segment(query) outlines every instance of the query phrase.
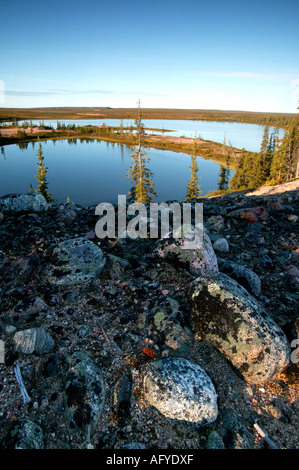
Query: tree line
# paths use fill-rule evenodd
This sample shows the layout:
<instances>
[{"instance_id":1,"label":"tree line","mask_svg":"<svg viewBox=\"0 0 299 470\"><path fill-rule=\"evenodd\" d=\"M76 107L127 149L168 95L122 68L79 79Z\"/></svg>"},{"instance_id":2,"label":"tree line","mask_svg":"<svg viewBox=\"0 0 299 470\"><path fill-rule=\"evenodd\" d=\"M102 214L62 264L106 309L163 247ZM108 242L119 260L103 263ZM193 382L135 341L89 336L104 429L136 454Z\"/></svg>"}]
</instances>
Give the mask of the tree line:
<instances>
[{"instance_id":1,"label":"tree line","mask_svg":"<svg viewBox=\"0 0 299 470\"><path fill-rule=\"evenodd\" d=\"M278 130L270 131L269 126L265 126L263 137L259 153L250 154L246 154L242 151L236 162L236 171L230 181L229 188L233 190L239 190L258 187L262 185L272 185L284 183L299 177L299 115L291 122L282 139L278 139Z\"/></svg>"}]
</instances>

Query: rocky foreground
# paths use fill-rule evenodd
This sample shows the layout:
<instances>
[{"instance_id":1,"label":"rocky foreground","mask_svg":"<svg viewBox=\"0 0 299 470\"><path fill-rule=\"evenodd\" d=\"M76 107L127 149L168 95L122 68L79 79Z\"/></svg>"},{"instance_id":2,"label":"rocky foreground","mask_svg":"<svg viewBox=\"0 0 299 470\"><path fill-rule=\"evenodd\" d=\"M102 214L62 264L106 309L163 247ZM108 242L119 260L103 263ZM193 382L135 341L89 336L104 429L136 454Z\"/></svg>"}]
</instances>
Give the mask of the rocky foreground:
<instances>
[{"instance_id":1,"label":"rocky foreground","mask_svg":"<svg viewBox=\"0 0 299 470\"><path fill-rule=\"evenodd\" d=\"M82 208L72 203L48 205L42 196L36 194L4 196L0 200L0 258L1 298L0 337L5 354L4 363L0 364L0 448L68 449L261 449L269 445L257 431L256 423L267 433L276 448L299 449L299 429L298 319L299 249L298 235L299 195L298 189L267 195L234 194L213 198L202 198L205 232L202 247L193 251L183 249L184 239L98 239L95 234L96 216L94 207Z\"/></svg>"}]
</instances>

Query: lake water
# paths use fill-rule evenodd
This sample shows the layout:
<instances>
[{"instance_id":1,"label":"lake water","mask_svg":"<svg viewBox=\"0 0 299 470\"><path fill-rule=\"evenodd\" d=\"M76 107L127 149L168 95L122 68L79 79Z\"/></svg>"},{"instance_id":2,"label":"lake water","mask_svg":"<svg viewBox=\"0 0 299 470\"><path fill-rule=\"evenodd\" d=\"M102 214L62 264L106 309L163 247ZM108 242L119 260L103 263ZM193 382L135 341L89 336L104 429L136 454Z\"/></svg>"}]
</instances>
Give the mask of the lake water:
<instances>
[{"instance_id":1,"label":"lake water","mask_svg":"<svg viewBox=\"0 0 299 470\"><path fill-rule=\"evenodd\" d=\"M42 142L43 154L45 158L44 162L48 169L47 173L48 189L58 202L66 202L68 196L73 202L86 206L106 202L116 203L118 194L127 194L131 186L130 179L125 176L131 164L130 148L120 144L113 144L102 141L80 142L78 138L77 144L70 144L67 140L49 141ZM181 153L151 149L147 152L151 159L149 167L154 174L153 179L154 187L157 194L156 202L162 202L173 199L180 200L184 199L190 175L191 156ZM9 145L4 147L4 154L0 155L0 195L15 193L29 192L30 184L36 189L38 185L35 176L37 172L37 156L38 144L29 143L27 148L21 150L18 145ZM197 162L200 170L198 174L201 178L200 184L203 195L217 188L220 167L217 163L197 157Z\"/></svg>"},{"instance_id":2,"label":"lake water","mask_svg":"<svg viewBox=\"0 0 299 470\"><path fill-rule=\"evenodd\" d=\"M103 141L81 142L76 138L77 144L71 144L65 139L57 141L46 141L42 143L45 160L45 164L48 168L47 177L49 191L58 202L66 201L68 197L74 202L84 206L97 204L101 202L109 202L116 203L118 194L127 194L131 186L130 179L125 177L131 163L130 150L127 146L119 144L109 144ZM145 127L174 130L170 135L191 137L200 136L205 139L222 143L225 136L227 144L253 151L259 151L265 126L247 124L200 121L168 120L143 120ZM157 194L156 203L174 199L183 201L190 176L191 156L181 153L163 150L149 149L148 154L151 159L149 167L154 174L153 181L155 190ZM18 145L8 145L3 148L4 153L0 154L0 195L16 193L28 192L31 184L35 190L38 184L35 177L37 170L37 144L29 143L27 148L21 150ZM217 189L220 169L219 164L212 161L197 157L202 195ZM62 121L65 125L74 123L78 125L119 125L120 120L80 120ZM123 119L123 127L134 125L134 121ZM44 124L56 127L57 121L44 120ZM34 125L41 121L33 121ZM280 138L284 131L280 130Z\"/></svg>"}]
</instances>

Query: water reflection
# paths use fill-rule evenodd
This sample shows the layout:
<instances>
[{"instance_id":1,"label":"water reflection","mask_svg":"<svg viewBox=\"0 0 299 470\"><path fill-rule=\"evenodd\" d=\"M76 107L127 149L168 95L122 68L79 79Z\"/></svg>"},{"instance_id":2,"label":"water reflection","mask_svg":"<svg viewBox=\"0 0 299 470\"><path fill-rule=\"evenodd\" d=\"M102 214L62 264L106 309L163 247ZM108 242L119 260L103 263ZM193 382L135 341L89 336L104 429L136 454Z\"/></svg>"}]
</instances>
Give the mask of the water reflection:
<instances>
[{"instance_id":1,"label":"water reflection","mask_svg":"<svg viewBox=\"0 0 299 470\"><path fill-rule=\"evenodd\" d=\"M41 142L47 169L48 192L59 202L65 202L68 195L73 202L86 206L95 205L101 202L117 203L118 194L128 194L132 186L130 179L125 177L126 173L132 162L130 147L119 143L113 145L108 142L95 140L91 138L77 138L77 141L59 140ZM153 196L154 202L161 202L169 200L184 200L191 175L192 158L186 154L152 148L146 151L151 160L144 165L151 173L151 177L157 197ZM12 193L27 193L31 182L37 188L34 184L35 179L38 143L30 143L27 148L20 149L19 145L13 144L5 147L5 157L0 158L0 195ZM200 184L200 189L203 195L218 188L219 172L219 164L196 156L196 162L200 170L196 175L201 177Z\"/></svg>"}]
</instances>

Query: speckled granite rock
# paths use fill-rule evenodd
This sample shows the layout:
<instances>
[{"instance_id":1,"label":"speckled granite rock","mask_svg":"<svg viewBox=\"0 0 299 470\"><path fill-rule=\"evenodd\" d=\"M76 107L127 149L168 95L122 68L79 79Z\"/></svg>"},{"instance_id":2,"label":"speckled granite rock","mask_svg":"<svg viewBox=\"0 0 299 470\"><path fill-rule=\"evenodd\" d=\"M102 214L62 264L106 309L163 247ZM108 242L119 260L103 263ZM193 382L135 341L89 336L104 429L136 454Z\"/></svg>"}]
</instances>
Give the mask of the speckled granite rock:
<instances>
[{"instance_id":1,"label":"speckled granite rock","mask_svg":"<svg viewBox=\"0 0 299 470\"><path fill-rule=\"evenodd\" d=\"M144 390L147 400L165 416L169 418L202 424L207 424L216 420L218 412L217 401L217 395L213 384L210 378L203 369L199 366L186 359L180 358L170 358L151 362L147 367L144 379Z\"/></svg>"}]
</instances>

